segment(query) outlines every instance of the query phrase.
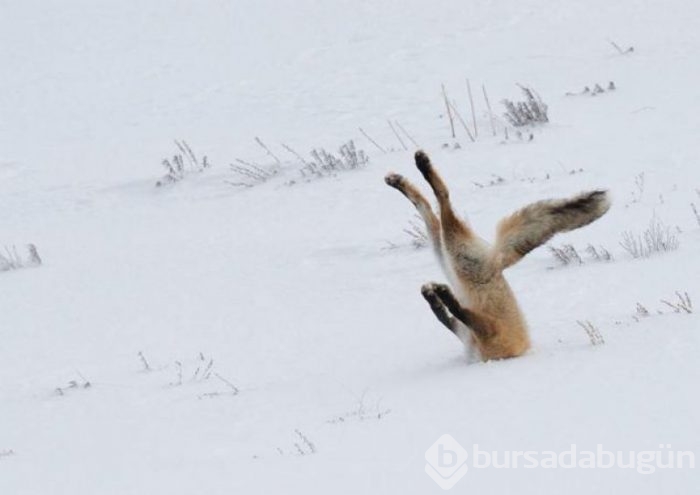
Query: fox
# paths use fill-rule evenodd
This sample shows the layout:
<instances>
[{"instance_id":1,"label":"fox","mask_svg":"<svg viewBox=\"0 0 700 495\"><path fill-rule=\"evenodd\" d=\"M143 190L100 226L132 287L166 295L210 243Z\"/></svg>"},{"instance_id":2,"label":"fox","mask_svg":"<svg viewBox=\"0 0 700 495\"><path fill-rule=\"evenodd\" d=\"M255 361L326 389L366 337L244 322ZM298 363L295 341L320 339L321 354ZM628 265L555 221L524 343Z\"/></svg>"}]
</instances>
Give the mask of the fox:
<instances>
[{"instance_id":1,"label":"fox","mask_svg":"<svg viewBox=\"0 0 700 495\"><path fill-rule=\"evenodd\" d=\"M417 187L400 174L390 173L384 177L386 184L402 193L414 206L425 223L427 234L438 261L450 284L431 282L422 285L421 293L438 321L455 335L479 360L486 361L518 357L526 353L531 345L526 321L513 292L502 272L518 262L530 252L551 239L554 235L583 227L597 220L609 210L611 201L607 190L595 190L581 193L567 199L546 199L528 205L499 221L495 242L492 246L476 234L467 223L455 214L447 186L423 150L415 152L415 165L429 185L437 199L438 213L434 213L431 205Z\"/></svg>"}]
</instances>

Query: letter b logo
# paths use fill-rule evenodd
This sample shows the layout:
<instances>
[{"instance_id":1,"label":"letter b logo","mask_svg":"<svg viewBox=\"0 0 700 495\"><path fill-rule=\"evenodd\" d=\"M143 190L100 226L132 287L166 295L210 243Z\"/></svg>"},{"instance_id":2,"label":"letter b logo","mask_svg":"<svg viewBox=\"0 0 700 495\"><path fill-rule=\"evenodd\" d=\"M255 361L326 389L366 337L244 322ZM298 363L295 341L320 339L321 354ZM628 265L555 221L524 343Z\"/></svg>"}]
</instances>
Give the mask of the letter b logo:
<instances>
[{"instance_id":1,"label":"letter b logo","mask_svg":"<svg viewBox=\"0 0 700 495\"><path fill-rule=\"evenodd\" d=\"M449 468L454 467L457 461L457 456L456 452L451 450L447 450L443 444L438 444L438 458L437 462L439 468Z\"/></svg>"},{"instance_id":2,"label":"letter b logo","mask_svg":"<svg viewBox=\"0 0 700 495\"><path fill-rule=\"evenodd\" d=\"M438 439L426 452L425 456L427 463L425 467L426 473L442 488L446 490L452 488L466 473L468 469L466 462L468 455L467 451L450 435L446 434Z\"/></svg>"}]
</instances>

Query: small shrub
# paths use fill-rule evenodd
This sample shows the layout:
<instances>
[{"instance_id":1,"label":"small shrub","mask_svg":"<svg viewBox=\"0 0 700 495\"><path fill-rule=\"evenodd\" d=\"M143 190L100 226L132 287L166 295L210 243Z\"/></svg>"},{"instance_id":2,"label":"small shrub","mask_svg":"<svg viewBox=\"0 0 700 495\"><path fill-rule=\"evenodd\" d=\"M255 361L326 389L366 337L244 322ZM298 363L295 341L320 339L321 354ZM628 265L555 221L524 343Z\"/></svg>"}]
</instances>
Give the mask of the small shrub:
<instances>
[{"instance_id":1,"label":"small shrub","mask_svg":"<svg viewBox=\"0 0 700 495\"><path fill-rule=\"evenodd\" d=\"M296 438L293 444L294 449L289 451L283 449L277 446L276 450L280 456L305 456L317 453L317 449L315 444L298 428L294 430Z\"/></svg>"},{"instance_id":2,"label":"small shrub","mask_svg":"<svg viewBox=\"0 0 700 495\"><path fill-rule=\"evenodd\" d=\"M584 258L580 255L578 250L571 244L565 244L560 247L548 246L548 248L557 261L564 266L575 264L581 265L585 263ZM613 260L613 256L607 249L602 246L596 247L589 243L585 250L588 255L588 260L596 262L607 262Z\"/></svg>"},{"instance_id":3,"label":"small shrub","mask_svg":"<svg viewBox=\"0 0 700 495\"><path fill-rule=\"evenodd\" d=\"M340 172L358 169L363 167L370 161L363 150L357 148L352 140L342 145L336 153L332 153L323 148L313 148L309 154L312 159L306 159L285 143L281 146L298 160L298 165L285 164L263 143L258 138L258 143L275 162L271 165L263 166L240 159L236 159L237 164L231 164L230 168L234 175L234 179L225 181L230 185L249 188L265 183L290 171L296 171L300 174L303 181L310 181L316 179L335 175ZM286 180L285 185L291 186L297 183L297 179Z\"/></svg>"},{"instance_id":4,"label":"small shrub","mask_svg":"<svg viewBox=\"0 0 700 495\"><path fill-rule=\"evenodd\" d=\"M534 90L526 86L518 85L525 96L525 101L512 101L505 98L502 102L506 109L504 115L508 122L515 127L521 127L534 125L549 122L548 113L548 107Z\"/></svg>"},{"instance_id":5,"label":"small shrub","mask_svg":"<svg viewBox=\"0 0 700 495\"><path fill-rule=\"evenodd\" d=\"M612 261L613 259L612 255L608 250L601 246L597 248L591 244L589 244L586 249L586 251L593 260L598 261Z\"/></svg>"},{"instance_id":6,"label":"small shrub","mask_svg":"<svg viewBox=\"0 0 700 495\"><path fill-rule=\"evenodd\" d=\"M183 361L178 360L174 361L174 367L176 375L176 380L169 383L169 386L176 388L186 385L190 385L197 384L203 386L212 387L212 383L216 380L220 383L218 390L214 390L198 394L198 399L210 399L225 396L236 396L241 390L229 380L214 370L214 358L205 356L201 351L195 360L186 360L183 366ZM142 353L138 353L142 363L144 371L150 371L152 368L145 358Z\"/></svg>"},{"instance_id":7,"label":"small shrub","mask_svg":"<svg viewBox=\"0 0 700 495\"><path fill-rule=\"evenodd\" d=\"M573 245L569 244L565 244L560 248L549 246L548 247L550 251L557 260L563 265L568 265L572 263L579 264L584 264L582 259Z\"/></svg>"},{"instance_id":8,"label":"small shrub","mask_svg":"<svg viewBox=\"0 0 700 495\"><path fill-rule=\"evenodd\" d=\"M666 300L661 300L661 302L672 308L675 313L686 313L688 314L693 313L693 306L689 296L687 292L681 293L676 290L677 302L670 302Z\"/></svg>"},{"instance_id":9,"label":"small shrub","mask_svg":"<svg viewBox=\"0 0 700 495\"><path fill-rule=\"evenodd\" d=\"M30 244L26 246L27 254L26 256L22 256L14 245L12 246L5 246L0 252L0 272L23 268L40 266L42 261L34 244Z\"/></svg>"},{"instance_id":10,"label":"small shrub","mask_svg":"<svg viewBox=\"0 0 700 495\"><path fill-rule=\"evenodd\" d=\"M351 410L345 413L334 417L326 422L330 424L335 424L353 421L379 420L390 413L392 409L388 409L381 406L381 399L379 399L373 403L368 403L365 399L366 393L363 393L353 410Z\"/></svg>"},{"instance_id":11,"label":"small shrub","mask_svg":"<svg viewBox=\"0 0 700 495\"><path fill-rule=\"evenodd\" d=\"M636 315L639 317L648 317L650 314L649 310L643 305L637 301L636 306Z\"/></svg>"},{"instance_id":12,"label":"small shrub","mask_svg":"<svg viewBox=\"0 0 700 495\"><path fill-rule=\"evenodd\" d=\"M188 174L195 173L200 173L211 167L206 155L199 161L196 156L186 141L182 141L174 140L175 144L178 149L179 153L174 154L172 158L163 160L161 165L166 169L166 173L161 179L156 182L156 187L161 187L179 182L185 178Z\"/></svg>"},{"instance_id":13,"label":"small shrub","mask_svg":"<svg viewBox=\"0 0 700 495\"><path fill-rule=\"evenodd\" d=\"M417 249L421 249L427 247L430 243L430 241L426 231L422 224L417 221L409 221L409 227L405 228L404 231L410 238L410 243L413 248Z\"/></svg>"},{"instance_id":14,"label":"small shrub","mask_svg":"<svg viewBox=\"0 0 700 495\"><path fill-rule=\"evenodd\" d=\"M675 313L682 313L689 314L693 313L693 304L687 292L675 291L676 299L675 301L670 301L663 299L659 301L670 308ZM632 317L635 322L639 322L643 318L650 317L652 313L645 306L638 302L636 305L636 310ZM654 314L659 315L664 315L665 313L660 309L656 309Z\"/></svg>"},{"instance_id":15,"label":"small shrub","mask_svg":"<svg viewBox=\"0 0 700 495\"><path fill-rule=\"evenodd\" d=\"M601 84L595 83L592 90L589 86L585 86L582 91L578 92L568 92L564 94L567 96L575 96L584 95L593 97L599 94L605 93L606 91ZM607 85L607 91L615 91L617 88L614 81L609 81Z\"/></svg>"},{"instance_id":16,"label":"small shrub","mask_svg":"<svg viewBox=\"0 0 700 495\"><path fill-rule=\"evenodd\" d=\"M56 387L55 391L56 395L62 396L66 395L69 391L81 389L88 389L92 387L91 382L84 377L81 373L77 372L80 380L73 380L69 381L67 385L62 387Z\"/></svg>"},{"instance_id":17,"label":"small shrub","mask_svg":"<svg viewBox=\"0 0 700 495\"><path fill-rule=\"evenodd\" d=\"M302 177L306 179L320 178L334 175L339 172L358 169L363 167L368 163L369 159L363 150L358 150L355 145L354 141L350 140L339 148L339 156L331 153L322 148L313 149L310 154L313 160L305 164L300 170Z\"/></svg>"},{"instance_id":18,"label":"small shrub","mask_svg":"<svg viewBox=\"0 0 700 495\"><path fill-rule=\"evenodd\" d=\"M679 245L679 241L676 234L658 218L653 217L648 227L640 234L635 234L629 231L623 232L620 244L622 248L626 251L634 258L647 258L655 253L671 251L677 249Z\"/></svg>"},{"instance_id":19,"label":"small shrub","mask_svg":"<svg viewBox=\"0 0 700 495\"><path fill-rule=\"evenodd\" d=\"M231 164L230 167L231 171L235 174L236 178L231 181L226 181L228 184L239 187L244 187L248 188L260 185L270 180L278 175L280 171L280 167L276 165L266 168L260 166L255 164L244 161L240 159L236 159L239 165Z\"/></svg>"}]
</instances>

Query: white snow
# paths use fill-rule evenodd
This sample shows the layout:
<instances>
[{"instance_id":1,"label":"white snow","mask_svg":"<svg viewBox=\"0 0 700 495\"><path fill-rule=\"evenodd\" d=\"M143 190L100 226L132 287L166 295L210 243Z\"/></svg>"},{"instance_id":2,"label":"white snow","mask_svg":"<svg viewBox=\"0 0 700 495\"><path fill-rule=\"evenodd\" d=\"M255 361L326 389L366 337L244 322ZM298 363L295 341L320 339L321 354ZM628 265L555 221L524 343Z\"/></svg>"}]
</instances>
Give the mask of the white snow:
<instances>
[{"instance_id":1,"label":"white snow","mask_svg":"<svg viewBox=\"0 0 700 495\"><path fill-rule=\"evenodd\" d=\"M697 385L700 379L698 313L675 313L660 300L675 300L675 290L700 300L700 229L689 203L700 205L700 96L698 92L700 3L684 0L666 2L425 1L209 0L205 2L67 1L14 0L0 5L0 247L35 243L44 265L0 273L0 494L438 493L442 491L424 471L426 450L446 432L470 451L473 444L490 451L596 450L659 450L659 444L700 455ZM518 359L469 365L460 342L437 322L419 292L423 282L445 280L429 249L413 249L404 230L415 214L411 205L382 181L389 170L407 175L428 194L428 188L386 122L398 120L430 155L450 187L454 204L484 238L491 239L498 219L529 202L599 187L611 190L614 207L601 221L553 240L551 245L573 244L582 254L589 243L609 249L615 261L560 267L545 246L506 272L531 327L532 352ZM695 469L660 469L646 476L633 469L558 469L471 469L453 490L477 493L693 493L700 481ZM298 160L280 145L287 144L306 157L312 148L335 149L350 138L371 157L365 168L310 182L299 181ZM534 140L503 139L502 98L520 99L516 82L533 86L549 105L550 123L533 129ZM623 231L642 232L654 215L677 232L680 248L634 260L619 245ZM160 162L177 152L172 139L183 139L214 165L167 188L154 186L164 173ZM269 167L274 162L253 140L258 135L283 162L279 176L253 189L232 188L228 164L239 158ZM470 143L459 123L454 141L444 114L442 83L470 125L465 78L471 81L478 113L479 139ZM481 92L484 83L500 123L499 135L493 138ZM596 96L564 96L610 80L618 89ZM591 321L606 342L593 347L577 321ZM392 152L383 154L358 132L359 126ZM652 314L635 320L637 302ZM635 50L620 55L607 40ZM634 180L644 173L642 194ZM462 149L442 149L458 140Z\"/></svg>"}]
</instances>

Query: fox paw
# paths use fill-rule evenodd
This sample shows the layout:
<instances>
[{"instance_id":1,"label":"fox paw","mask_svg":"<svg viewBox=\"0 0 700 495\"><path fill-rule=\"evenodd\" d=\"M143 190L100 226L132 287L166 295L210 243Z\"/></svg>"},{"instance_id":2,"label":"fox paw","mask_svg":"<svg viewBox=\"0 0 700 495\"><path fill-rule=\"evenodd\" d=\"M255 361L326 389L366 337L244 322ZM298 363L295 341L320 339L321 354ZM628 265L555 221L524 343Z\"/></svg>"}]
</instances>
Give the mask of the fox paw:
<instances>
[{"instance_id":1,"label":"fox paw","mask_svg":"<svg viewBox=\"0 0 700 495\"><path fill-rule=\"evenodd\" d=\"M439 284L436 283L432 284L432 290L442 299L449 298L453 297L450 289L446 284Z\"/></svg>"},{"instance_id":2,"label":"fox paw","mask_svg":"<svg viewBox=\"0 0 700 495\"><path fill-rule=\"evenodd\" d=\"M425 283L427 284L423 284L421 288L421 292L424 298L429 299L435 297L436 293L436 287L439 285L435 283Z\"/></svg>"},{"instance_id":3,"label":"fox paw","mask_svg":"<svg viewBox=\"0 0 700 495\"><path fill-rule=\"evenodd\" d=\"M389 173L391 174L386 175L384 180L386 184L392 187L397 189L401 189L404 178L399 174L393 173Z\"/></svg>"},{"instance_id":4,"label":"fox paw","mask_svg":"<svg viewBox=\"0 0 700 495\"><path fill-rule=\"evenodd\" d=\"M415 162L418 169L423 175L425 178L430 173L432 169L432 165L429 158L425 152L419 149L415 154Z\"/></svg>"}]
</instances>

